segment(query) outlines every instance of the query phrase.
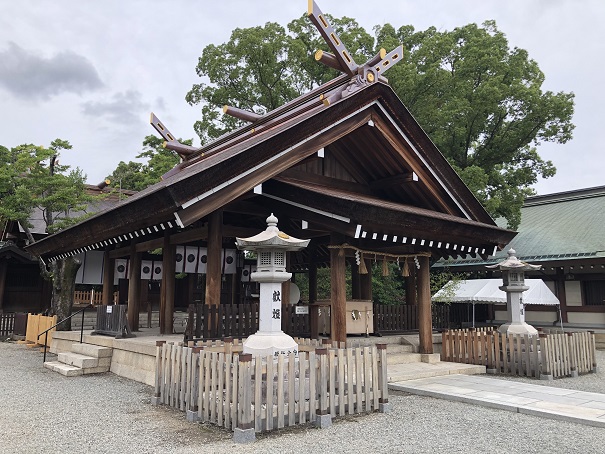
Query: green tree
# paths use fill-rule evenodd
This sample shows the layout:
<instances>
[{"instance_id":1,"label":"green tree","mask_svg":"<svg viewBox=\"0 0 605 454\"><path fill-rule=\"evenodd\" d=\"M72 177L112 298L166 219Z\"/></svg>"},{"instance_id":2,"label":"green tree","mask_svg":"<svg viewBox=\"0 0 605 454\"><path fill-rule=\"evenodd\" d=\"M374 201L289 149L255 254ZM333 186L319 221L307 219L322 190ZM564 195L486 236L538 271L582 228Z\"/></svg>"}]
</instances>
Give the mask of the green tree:
<instances>
[{"instance_id":1,"label":"green tree","mask_svg":"<svg viewBox=\"0 0 605 454\"><path fill-rule=\"evenodd\" d=\"M203 121L196 122L194 128L203 144L239 126L242 122L230 116L222 116L222 106L229 105L263 114L276 108L318 85L333 78L338 72L313 61L313 53L320 48L328 49L304 15L288 25L289 34L280 24L268 22L265 26L234 30L228 42L220 45L208 45L203 50L196 69L197 75L209 77L210 84L195 84L185 97L190 105L201 104ZM336 19L327 16L343 40L351 44L349 48L354 57L364 61L371 54L375 40L351 18Z\"/></svg>"},{"instance_id":2,"label":"green tree","mask_svg":"<svg viewBox=\"0 0 605 454\"><path fill-rule=\"evenodd\" d=\"M126 162L121 161L111 174L107 176L114 187L124 189L139 191L147 187L160 181L162 176L181 161L177 153L163 146L163 140L153 135L149 135L144 138L143 143L143 151L136 156L137 159L145 158L148 162L144 163L133 161ZM181 143L191 145L192 141L179 139Z\"/></svg>"},{"instance_id":3,"label":"green tree","mask_svg":"<svg viewBox=\"0 0 605 454\"><path fill-rule=\"evenodd\" d=\"M433 27L417 32L409 25L395 29L390 23L376 28L374 38L353 20L329 18L358 63L362 62L382 47L390 50L402 42L406 51L405 59L388 72L389 83L441 151L493 217L506 217L510 228L516 228L520 220L520 209L526 196L534 193L530 187L539 177L548 178L555 174L554 165L540 157L536 147L543 142L565 143L572 137L573 93L543 91L544 74L523 49L509 47L506 37L491 20L481 26L471 24L448 31L438 31ZM240 125L238 120L222 114L222 106L226 104L261 113L271 110L335 76L336 72L314 61L313 52L327 47L307 18L303 17L289 23L287 32L279 24L269 23L262 27L234 30L229 41L220 45L209 45L203 50L196 69L199 76L207 76L211 83L194 85L185 98L191 105L201 104L203 120L193 126L204 143Z\"/></svg>"},{"instance_id":4,"label":"green tree","mask_svg":"<svg viewBox=\"0 0 605 454\"><path fill-rule=\"evenodd\" d=\"M30 220L34 213L41 213L46 233L53 233L69 226L89 215L87 211L96 198L86 193L85 177L79 168L70 170L70 166L59 163L60 151L72 148L68 141L57 139L52 142L48 148L26 144L10 149L0 146L0 225L10 221L17 221L22 227L30 243L37 241L32 233ZM61 319L70 315L72 306L76 274L81 264L77 258L71 257L45 264L40 260L40 267L43 277L52 281L51 311ZM70 329L70 323L58 327L62 329Z\"/></svg>"},{"instance_id":5,"label":"green tree","mask_svg":"<svg viewBox=\"0 0 605 454\"><path fill-rule=\"evenodd\" d=\"M551 162L541 159L535 147L542 142L566 143L572 137L573 93L542 91L544 75L525 50L517 48L510 49L505 34L498 30L494 21L486 21L482 27L471 24L448 31L439 32L433 27L418 33L409 25L396 30L391 25L376 28L377 41L386 45L401 41L407 51L406 60L391 69L388 76L393 88L470 188L493 216L506 218L510 227L516 228L520 221L520 209L526 196L533 194L530 185L534 184L539 176L545 178L553 176L556 170Z\"/></svg>"}]
</instances>

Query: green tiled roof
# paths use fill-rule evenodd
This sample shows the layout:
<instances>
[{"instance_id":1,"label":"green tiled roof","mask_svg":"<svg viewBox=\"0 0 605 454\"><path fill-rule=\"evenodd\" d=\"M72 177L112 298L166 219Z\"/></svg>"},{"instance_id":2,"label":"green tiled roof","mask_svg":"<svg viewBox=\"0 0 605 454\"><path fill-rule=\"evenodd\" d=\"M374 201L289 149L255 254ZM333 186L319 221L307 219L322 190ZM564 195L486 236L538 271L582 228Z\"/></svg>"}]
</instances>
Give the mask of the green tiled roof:
<instances>
[{"instance_id":1,"label":"green tiled roof","mask_svg":"<svg viewBox=\"0 0 605 454\"><path fill-rule=\"evenodd\" d=\"M498 262L505 257L508 249L513 248L517 253L517 257L525 261L537 261L605 256L605 186L528 198L521 211L522 215L517 236L501 251L486 261L479 259L458 260L446 263L450 266ZM506 220L497 220L498 225L505 227Z\"/></svg>"}]
</instances>

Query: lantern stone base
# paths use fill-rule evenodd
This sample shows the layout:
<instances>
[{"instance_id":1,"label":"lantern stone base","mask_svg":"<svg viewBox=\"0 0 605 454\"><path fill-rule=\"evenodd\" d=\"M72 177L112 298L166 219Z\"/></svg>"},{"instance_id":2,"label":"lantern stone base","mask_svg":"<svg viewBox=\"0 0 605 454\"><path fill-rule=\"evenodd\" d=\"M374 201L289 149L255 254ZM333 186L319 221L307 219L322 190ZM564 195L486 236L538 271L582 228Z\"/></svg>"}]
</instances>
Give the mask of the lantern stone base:
<instances>
[{"instance_id":1,"label":"lantern stone base","mask_svg":"<svg viewBox=\"0 0 605 454\"><path fill-rule=\"evenodd\" d=\"M538 331L532 326L526 323L513 322L501 325L498 329L499 334L509 334L519 335L538 336Z\"/></svg>"},{"instance_id":2,"label":"lantern stone base","mask_svg":"<svg viewBox=\"0 0 605 454\"><path fill-rule=\"evenodd\" d=\"M298 355L298 345L292 337L282 332L262 332L260 331L250 336L249 336L243 344L243 352L252 354L254 356L273 356L277 353L281 353L288 354L294 352Z\"/></svg>"}]
</instances>

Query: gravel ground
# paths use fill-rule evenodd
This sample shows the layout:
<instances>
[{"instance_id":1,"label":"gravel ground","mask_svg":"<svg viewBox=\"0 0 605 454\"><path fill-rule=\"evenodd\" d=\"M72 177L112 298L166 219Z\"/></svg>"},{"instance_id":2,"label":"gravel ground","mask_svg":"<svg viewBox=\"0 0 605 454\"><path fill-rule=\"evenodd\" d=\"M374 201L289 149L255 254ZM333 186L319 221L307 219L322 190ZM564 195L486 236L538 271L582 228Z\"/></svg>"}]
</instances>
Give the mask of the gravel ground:
<instances>
[{"instance_id":1,"label":"gravel ground","mask_svg":"<svg viewBox=\"0 0 605 454\"><path fill-rule=\"evenodd\" d=\"M91 376L67 378L42 368L42 353L13 343L0 343L0 453L80 452L99 453L127 452L132 453L318 453L444 453L449 452L482 453L539 453L563 452L602 453L605 449L605 433L603 429L402 393L393 393L390 397L393 412L335 419L332 428L322 430L309 426L286 429L268 434L258 434L255 443L238 446L231 441L231 432L200 424L187 423L184 413L164 407L150 406L151 387L118 377L110 373ZM605 371L572 379L563 379L552 382L530 381L540 384L605 393ZM605 365L605 352L598 352L598 362Z\"/></svg>"}]
</instances>

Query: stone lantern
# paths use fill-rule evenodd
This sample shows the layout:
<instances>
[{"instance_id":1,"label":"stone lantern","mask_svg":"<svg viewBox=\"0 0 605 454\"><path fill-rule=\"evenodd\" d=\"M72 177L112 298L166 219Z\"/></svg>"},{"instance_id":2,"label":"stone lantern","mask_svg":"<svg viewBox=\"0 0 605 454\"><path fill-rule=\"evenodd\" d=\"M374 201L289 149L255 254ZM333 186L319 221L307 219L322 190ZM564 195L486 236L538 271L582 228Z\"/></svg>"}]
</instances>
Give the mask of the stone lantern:
<instances>
[{"instance_id":1,"label":"stone lantern","mask_svg":"<svg viewBox=\"0 0 605 454\"><path fill-rule=\"evenodd\" d=\"M298 355L298 346L292 337L286 334L281 330L282 290L282 283L289 280L293 274L286 272L286 252L303 250L308 245L310 240L303 240L292 237L280 231L277 226L278 220L272 213L266 220L268 226L266 230L254 236L247 238L236 238L237 249L257 252L257 270L250 275L251 280L260 283L259 331L253 335L249 336L243 345L243 353L250 353L256 356L263 356L294 352Z\"/></svg>"},{"instance_id":2,"label":"stone lantern","mask_svg":"<svg viewBox=\"0 0 605 454\"><path fill-rule=\"evenodd\" d=\"M524 271L537 270L541 269L541 265L532 265L525 262L521 261L515 256L516 252L513 248L508 251L508 257L503 261L495 265L487 266L487 268L496 269L502 271L503 285L498 288L507 294L507 309L508 321L499 327L498 331L503 334L526 334L532 336L537 335L537 331L533 326L529 325L525 322L525 314L522 293L530 288L524 284Z\"/></svg>"}]
</instances>

